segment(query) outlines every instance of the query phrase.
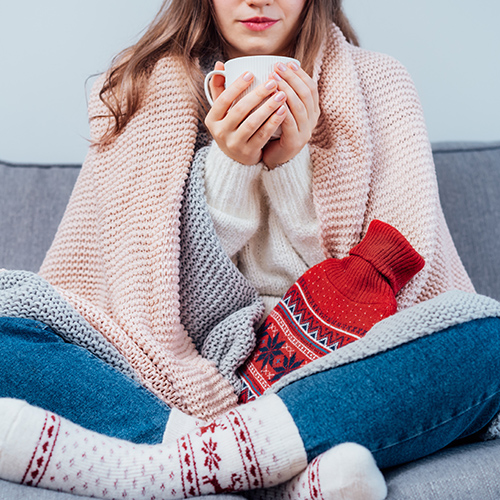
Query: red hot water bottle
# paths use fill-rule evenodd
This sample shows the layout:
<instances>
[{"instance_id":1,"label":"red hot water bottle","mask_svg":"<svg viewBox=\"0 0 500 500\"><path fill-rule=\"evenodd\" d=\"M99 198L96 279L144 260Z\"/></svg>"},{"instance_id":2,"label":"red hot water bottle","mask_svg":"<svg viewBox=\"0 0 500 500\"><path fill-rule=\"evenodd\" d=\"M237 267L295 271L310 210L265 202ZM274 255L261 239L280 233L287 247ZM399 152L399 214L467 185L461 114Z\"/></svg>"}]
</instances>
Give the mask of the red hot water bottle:
<instances>
[{"instance_id":1,"label":"red hot water bottle","mask_svg":"<svg viewBox=\"0 0 500 500\"><path fill-rule=\"evenodd\" d=\"M297 280L271 312L257 332L255 350L238 371L244 385L239 400L241 404L255 399L285 375L331 352L363 337L374 324L397 312L396 295L407 282L424 267L424 260L396 228L375 219L370 225L364 239L350 251L348 256L342 259L328 259L313 267Z\"/></svg>"}]
</instances>

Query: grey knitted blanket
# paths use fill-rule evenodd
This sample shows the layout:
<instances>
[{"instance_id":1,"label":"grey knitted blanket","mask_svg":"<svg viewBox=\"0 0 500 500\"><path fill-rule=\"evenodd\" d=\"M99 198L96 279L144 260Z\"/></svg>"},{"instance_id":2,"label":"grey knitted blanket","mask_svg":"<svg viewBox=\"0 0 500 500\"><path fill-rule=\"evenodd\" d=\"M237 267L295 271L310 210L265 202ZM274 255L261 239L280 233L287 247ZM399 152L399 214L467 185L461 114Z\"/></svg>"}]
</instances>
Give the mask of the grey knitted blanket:
<instances>
[{"instance_id":1,"label":"grey knitted blanket","mask_svg":"<svg viewBox=\"0 0 500 500\"><path fill-rule=\"evenodd\" d=\"M214 361L224 376L239 390L239 381L235 373L254 347L254 327L263 314L263 304L255 289L244 277L225 253L215 232L205 199L203 172L207 149L198 150L186 187L181 216L180 293L181 321L202 355ZM378 323L361 339L305 366L283 378L268 391L275 392L294 381L314 373L355 361L395 347L454 325L486 317L500 317L500 303L488 297L457 291L450 291L426 302L400 312ZM136 378L131 367L115 348L65 301L50 284L35 274L22 271L0 271L0 316L20 317L39 320L47 324L65 340L84 347L95 355L129 376ZM496 417L486 434L487 438L500 437L500 418Z\"/></svg>"},{"instance_id":2,"label":"grey knitted blanket","mask_svg":"<svg viewBox=\"0 0 500 500\"><path fill-rule=\"evenodd\" d=\"M46 280L33 273L25 271L2 271L0 275L0 317L9 317L31 319L43 322L67 342L79 345L126 375L138 381L138 377L126 359L120 354L118 350L97 331L68 303L61 296Z\"/></svg>"},{"instance_id":3,"label":"grey knitted blanket","mask_svg":"<svg viewBox=\"0 0 500 500\"><path fill-rule=\"evenodd\" d=\"M205 194L204 169L208 147L199 150L196 155L185 187L180 221L181 225L180 236L181 243L180 260L180 298L181 322L203 356L215 362L220 371L233 385L239 394L241 381L234 375L237 368L244 362L255 346L255 336L254 327L263 315L264 305L255 288L241 273L224 251L217 235L207 206Z\"/></svg>"}]
</instances>

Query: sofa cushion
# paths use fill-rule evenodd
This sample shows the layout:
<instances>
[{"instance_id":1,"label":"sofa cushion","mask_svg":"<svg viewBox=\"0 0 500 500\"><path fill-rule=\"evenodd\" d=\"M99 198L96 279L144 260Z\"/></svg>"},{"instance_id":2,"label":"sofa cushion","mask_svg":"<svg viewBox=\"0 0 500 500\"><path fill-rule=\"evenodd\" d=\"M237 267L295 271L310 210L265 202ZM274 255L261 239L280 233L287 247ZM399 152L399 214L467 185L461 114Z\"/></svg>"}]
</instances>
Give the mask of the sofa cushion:
<instances>
[{"instance_id":1,"label":"sofa cushion","mask_svg":"<svg viewBox=\"0 0 500 500\"><path fill-rule=\"evenodd\" d=\"M68 500L87 499L89 498L78 495L74 495L67 493L30 487L25 485L20 485L5 481L0 480L0 500ZM222 494L220 495L214 495L197 497L198 500L242 500L242 497L227 494Z\"/></svg>"},{"instance_id":2,"label":"sofa cushion","mask_svg":"<svg viewBox=\"0 0 500 500\"><path fill-rule=\"evenodd\" d=\"M455 143L436 143L433 148L441 202L448 225L459 254L478 292L500 300L500 262L499 258L500 236L500 143Z\"/></svg>"},{"instance_id":3,"label":"sofa cushion","mask_svg":"<svg viewBox=\"0 0 500 500\"><path fill-rule=\"evenodd\" d=\"M37 271L54 237L79 171L79 165L35 165L11 164L0 161L0 233L2 237L0 248L0 268L17 269Z\"/></svg>"},{"instance_id":4,"label":"sofa cushion","mask_svg":"<svg viewBox=\"0 0 500 500\"><path fill-rule=\"evenodd\" d=\"M388 486L388 500L498 500L500 496L500 440L486 442L475 443L449 448L428 457L394 469L385 473Z\"/></svg>"}]
</instances>

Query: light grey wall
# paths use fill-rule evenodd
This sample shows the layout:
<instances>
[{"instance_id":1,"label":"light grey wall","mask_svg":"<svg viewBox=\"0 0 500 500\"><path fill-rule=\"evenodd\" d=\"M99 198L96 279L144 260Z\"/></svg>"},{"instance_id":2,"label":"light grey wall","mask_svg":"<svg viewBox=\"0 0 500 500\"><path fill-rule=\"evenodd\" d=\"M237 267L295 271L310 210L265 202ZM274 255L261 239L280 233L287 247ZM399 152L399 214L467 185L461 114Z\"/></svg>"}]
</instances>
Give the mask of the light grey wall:
<instances>
[{"instance_id":1,"label":"light grey wall","mask_svg":"<svg viewBox=\"0 0 500 500\"><path fill-rule=\"evenodd\" d=\"M89 76L106 70L115 54L133 43L141 32L153 18L162 2L158 0L0 0L0 159L18 162L80 162L84 159L88 146L89 133L87 119L86 91L90 90L91 81L86 85L86 81Z\"/></svg>"},{"instance_id":2,"label":"light grey wall","mask_svg":"<svg viewBox=\"0 0 500 500\"><path fill-rule=\"evenodd\" d=\"M392 55L405 64L414 80L422 102L431 141L456 140L500 140L500 0L344 0L346 11L360 38L362 47Z\"/></svg>"},{"instance_id":3,"label":"light grey wall","mask_svg":"<svg viewBox=\"0 0 500 500\"><path fill-rule=\"evenodd\" d=\"M0 0L0 158L10 161L27 162L81 162L86 154L88 131L86 108L85 80L91 75L106 69L115 53L136 41L138 34L152 19L162 0L87 0L83 2L64 0ZM500 140L500 0L345 0L345 6L364 47L393 55L405 64L414 78L423 103L431 140Z\"/></svg>"}]
</instances>

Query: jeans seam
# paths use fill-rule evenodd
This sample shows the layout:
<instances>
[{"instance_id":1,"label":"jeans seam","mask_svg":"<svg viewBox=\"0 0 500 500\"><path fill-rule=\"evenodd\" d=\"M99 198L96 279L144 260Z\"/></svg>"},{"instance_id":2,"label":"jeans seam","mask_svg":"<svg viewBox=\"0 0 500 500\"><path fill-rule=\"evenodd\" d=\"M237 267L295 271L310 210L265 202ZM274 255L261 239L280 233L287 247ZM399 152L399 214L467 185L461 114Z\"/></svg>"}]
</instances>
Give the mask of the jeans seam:
<instances>
[{"instance_id":1,"label":"jeans seam","mask_svg":"<svg viewBox=\"0 0 500 500\"><path fill-rule=\"evenodd\" d=\"M500 391L496 391L496 392L482 400L482 401L472 405L467 408L454 416L440 422L440 423L429 428L412 436L402 440L400 440L389 445L374 449L370 449L373 453L378 452L389 449L393 447L403 443L408 442L440 427L448 423L465 414L474 408L478 406L483 404L499 394L500 394Z\"/></svg>"}]
</instances>

